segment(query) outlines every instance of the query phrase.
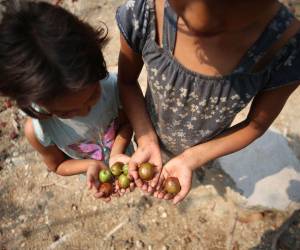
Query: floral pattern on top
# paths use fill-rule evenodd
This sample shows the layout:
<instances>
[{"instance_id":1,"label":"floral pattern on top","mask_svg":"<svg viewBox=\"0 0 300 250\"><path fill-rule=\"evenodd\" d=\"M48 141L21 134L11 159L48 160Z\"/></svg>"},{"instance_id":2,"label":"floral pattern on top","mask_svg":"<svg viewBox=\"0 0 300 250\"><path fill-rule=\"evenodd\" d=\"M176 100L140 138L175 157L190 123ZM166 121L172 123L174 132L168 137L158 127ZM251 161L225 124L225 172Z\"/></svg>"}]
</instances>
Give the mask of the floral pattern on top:
<instances>
[{"instance_id":1,"label":"floral pattern on top","mask_svg":"<svg viewBox=\"0 0 300 250\"><path fill-rule=\"evenodd\" d=\"M99 141L80 141L80 142L69 145L67 146L71 149L80 154L83 159L93 159L101 161L108 161L109 154L112 148L116 135L117 127L117 123L115 119L110 125L103 135L100 135Z\"/></svg>"},{"instance_id":2,"label":"floral pattern on top","mask_svg":"<svg viewBox=\"0 0 300 250\"><path fill-rule=\"evenodd\" d=\"M134 51L142 56L148 74L148 86L145 97L146 105L156 131L160 140L162 150L171 157L180 153L186 149L214 138L230 126L235 117L259 92L280 87L295 81L300 81L300 36L299 32L284 46L265 69L257 73L251 72L254 66L276 40L278 40L291 23L294 17L286 7L282 6L258 39L247 51L236 68L231 74L224 76L206 76L187 69L176 60L173 55L176 39L177 26L176 28L177 18L176 14L172 9L167 0L165 0L162 45L162 49L156 42L156 20L154 4L154 0L131 0L117 9L116 19L121 32L128 44Z\"/></svg>"}]
</instances>

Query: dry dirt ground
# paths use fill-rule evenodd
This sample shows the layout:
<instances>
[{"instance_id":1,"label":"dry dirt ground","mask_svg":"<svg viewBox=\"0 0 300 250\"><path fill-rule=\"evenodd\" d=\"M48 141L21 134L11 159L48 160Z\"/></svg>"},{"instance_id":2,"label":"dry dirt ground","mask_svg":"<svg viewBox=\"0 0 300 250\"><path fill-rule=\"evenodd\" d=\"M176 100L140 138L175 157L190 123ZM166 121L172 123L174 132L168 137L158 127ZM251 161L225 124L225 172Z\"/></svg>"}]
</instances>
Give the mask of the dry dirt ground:
<instances>
[{"instance_id":1,"label":"dry dirt ground","mask_svg":"<svg viewBox=\"0 0 300 250\"><path fill-rule=\"evenodd\" d=\"M85 183L78 177L60 177L48 172L38 156L25 141L21 127L25 117L2 98L0 102L0 243L0 249L140 249L198 249L208 250L239 249L288 249L300 249L300 213L293 207L283 212L259 208L245 209L243 198L224 185L226 178L216 168L200 181L195 180L190 194L184 202L176 207L169 203L146 196L138 190L106 204L92 198L85 187ZM100 18L109 26L111 41L104 52L110 67L116 67L118 46L118 32L114 20L114 11L122 0L95 0L71 2L66 0L61 4L95 24ZM288 138L291 147L300 159L300 88L298 88L274 124L277 129Z\"/></svg>"}]
</instances>

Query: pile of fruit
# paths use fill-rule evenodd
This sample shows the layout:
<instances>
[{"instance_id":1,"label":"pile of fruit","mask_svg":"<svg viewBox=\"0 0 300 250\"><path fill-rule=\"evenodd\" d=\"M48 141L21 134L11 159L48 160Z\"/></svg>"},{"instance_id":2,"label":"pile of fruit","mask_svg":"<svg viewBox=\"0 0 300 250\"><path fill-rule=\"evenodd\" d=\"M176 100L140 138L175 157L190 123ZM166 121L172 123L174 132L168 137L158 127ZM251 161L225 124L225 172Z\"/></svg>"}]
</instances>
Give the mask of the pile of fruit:
<instances>
[{"instance_id":1,"label":"pile of fruit","mask_svg":"<svg viewBox=\"0 0 300 250\"><path fill-rule=\"evenodd\" d=\"M122 189L127 189L130 185L131 180L128 175L128 164L124 164L120 162L117 162L111 166L110 169L104 169L99 172L99 177L100 183L99 192L103 192L103 197L108 197L112 194L113 190L113 182L117 179L118 186ZM155 172L155 168L153 164L146 162L148 163L143 163L139 165L138 172L140 178L144 181L149 181L153 179ZM181 190L180 183L176 177L168 177L165 181L164 186L164 190L168 193L175 195Z\"/></svg>"}]
</instances>

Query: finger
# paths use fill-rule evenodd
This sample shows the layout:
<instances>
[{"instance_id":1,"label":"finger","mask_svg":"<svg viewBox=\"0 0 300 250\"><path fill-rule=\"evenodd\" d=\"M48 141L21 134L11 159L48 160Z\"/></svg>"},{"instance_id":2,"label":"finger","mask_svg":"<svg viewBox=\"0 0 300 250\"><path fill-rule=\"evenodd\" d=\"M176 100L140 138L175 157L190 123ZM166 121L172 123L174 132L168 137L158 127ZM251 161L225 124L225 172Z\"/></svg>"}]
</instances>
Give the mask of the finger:
<instances>
[{"instance_id":1,"label":"finger","mask_svg":"<svg viewBox=\"0 0 300 250\"><path fill-rule=\"evenodd\" d=\"M96 192L94 195L95 199L96 197L97 199L102 198L103 194L103 192Z\"/></svg>"},{"instance_id":2,"label":"finger","mask_svg":"<svg viewBox=\"0 0 300 250\"><path fill-rule=\"evenodd\" d=\"M92 182L88 180L87 181L87 186L88 190L91 190L92 186Z\"/></svg>"},{"instance_id":3,"label":"finger","mask_svg":"<svg viewBox=\"0 0 300 250\"><path fill-rule=\"evenodd\" d=\"M130 188L129 186L130 190L130 192L134 191L135 187L135 185L132 181L130 184Z\"/></svg>"},{"instance_id":4,"label":"finger","mask_svg":"<svg viewBox=\"0 0 300 250\"><path fill-rule=\"evenodd\" d=\"M120 196L118 192L115 192L110 195L113 197L119 197Z\"/></svg>"},{"instance_id":5,"label":"finger","mask_svg":"<svg viewBox=\"0 0 300 250\"><path fill-rule=\"evenodd\" d=\"M187 186L182 186L181 189L181 191L175 196L173 200L173 204L177 205L175 204L177 204L185 198L188 193L190 188Z\"/></svg>"},{"instance_id":6,"label":"finger","mask_svg":"<svg viewBox=\"0 0 300 250\"><path fill-rule=\"evenodd\" d=\"M153 187L149 185L147 191L149 193L153 194L154 190L154 188Z\"/></svg>"},{"instance_id":7,"label":"finger","mask_svg":"<svg viewBox=\"0 0 300 250\"><path fill-rule=\"evenodd\" d=\"M174 196L172 194L166 193L163 198L163 199L168 200L172 199Z\"/></svg>"},{"instance_id":8,"label":"finger","mask_svg":"<svg viewBox=\"0 0 300 250\"><path fill-rule=\"evenodd\" d=\"M157 182L156 190L160 190L163 189L165 178L163 173L161 173L161 175L159 177L158 184Z\"/></svg>"},{"instance_id":9,"label":"finger","mask_svg":"<svg viewBox=\"0 0 300 250\"><path fill-rule=\"evenodd\" d=\"M100 199L106 203L110 202L111 201L111 197L105 197L107 198L102 198Z\"/></svg>"},{"instance_id":10,"label":"finger","mask_svg":"<svg viewBox=\"0 0 300 250\"><path fill-rule=\"evenodd\" d=\"M165 192L161 191L158 193L158 197L156 198L163 199L165 195Z\"/></svg>"},{"instance_id":11,"label":"finger","mask_svg":"<svg viewBox=\"0 0 300 250\"><path fill-rule=\"evenodd\" d=\"M143 191L147 191L148 189L148 187L146 183L143 183L142 188Z\"/></svg>"},{"instance_id":12,"label":"finger","mask_svg":"<svg viewBox=\"0 0 300 250\"><path fill-rule=\"evenodd\" d=\"M128 166L128 170L130 175L135 179L136 179L135 176L136 174L137 176L138 163L135 161L131 160L130 162L129 160Z\"/></svg>"},{"instance_id":13,"label":"finger","mask_svg":"<svg viewBox=\"0 0 300 250\"><path fill-rule=\"evenodd\" d=\"M161 172L162 169L159 167L155 167L155 173L154 177L151 181L150 184L153 188L156 187L160 178Z\"/></svg>"},{"instance_id":14,"label":"finger","mask_svg":"<svg viewBox=\"0 0 300 250\"><path fill-rule=\"evenodd\" d=\"M128 193L130 193L130 188L127 188L125 192Z\"/></svg>"}]
</instances>

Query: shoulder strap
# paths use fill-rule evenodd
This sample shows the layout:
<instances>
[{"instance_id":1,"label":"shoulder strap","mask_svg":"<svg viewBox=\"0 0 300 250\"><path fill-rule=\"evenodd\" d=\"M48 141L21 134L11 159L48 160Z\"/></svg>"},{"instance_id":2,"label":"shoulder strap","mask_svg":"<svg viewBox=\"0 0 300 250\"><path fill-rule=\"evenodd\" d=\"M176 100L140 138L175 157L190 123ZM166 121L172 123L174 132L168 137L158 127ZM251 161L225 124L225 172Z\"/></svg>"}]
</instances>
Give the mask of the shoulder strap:
<instances>
[{"instance_id":1,"label":"shoulder strap","mask_svg":"<svg viewBox=\"0 0 300 250\"><path fill-rule=\"evenodd\" d=\"M258 72L264 69L274 58L279 50L287 44L290 38L292 38L300 29L300 23L295 17L292 22L282 35L279 40L278 40L269 48L265 54L253 67L251 71L253 73Z\"/></svg>"},{"instance_id":2,"label":"shoulder strap","mask_svg":"<svg viewBox=\"0 0 300 250\"><path fill-rule=\"evenodd\" d=\"M177 30L177 20L178 16L177 15L171 8L167 0L165 0L164 12L163 25L162 43L164 48L168 50L173 54L175 46Z\"/></svg>"}]
</instances>

